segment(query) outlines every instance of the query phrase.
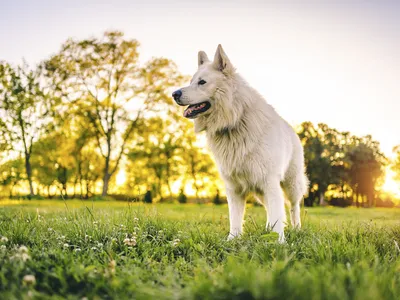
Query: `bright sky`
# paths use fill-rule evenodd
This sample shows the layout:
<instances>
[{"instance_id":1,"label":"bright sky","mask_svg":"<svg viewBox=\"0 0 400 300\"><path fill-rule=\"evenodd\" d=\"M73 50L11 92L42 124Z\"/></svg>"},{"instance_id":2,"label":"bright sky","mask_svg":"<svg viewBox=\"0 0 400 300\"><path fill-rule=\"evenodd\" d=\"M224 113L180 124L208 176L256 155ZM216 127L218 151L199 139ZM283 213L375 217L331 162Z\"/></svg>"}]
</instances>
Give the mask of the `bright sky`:
<instances>
[{"instance_id":1,"label":"bright sky","mask_svg":"<svg viewBox=\"0 0 400 300\"><path fill-rule=\"evenodd\" d=\"M294 125L305 121L322 122L342 130L348 130L359 135L370 134L380 142L385 153L390 155L392 147L400 143L400 1L209 1L164 1L160 0L132 1L17 1L0 0L0 58L16 64L24 57L29 63L36 63L56 52L68 37L84 38L94 35L100 35L104 30L115 29L124 31L127 36L140 40L142 57L163 56L174 60L184 74L193 74L197 67L197 52L204 49L212 58L217 45L221 43L237 69L278 111L281 115Z\"/></svg>"}]
</instances>

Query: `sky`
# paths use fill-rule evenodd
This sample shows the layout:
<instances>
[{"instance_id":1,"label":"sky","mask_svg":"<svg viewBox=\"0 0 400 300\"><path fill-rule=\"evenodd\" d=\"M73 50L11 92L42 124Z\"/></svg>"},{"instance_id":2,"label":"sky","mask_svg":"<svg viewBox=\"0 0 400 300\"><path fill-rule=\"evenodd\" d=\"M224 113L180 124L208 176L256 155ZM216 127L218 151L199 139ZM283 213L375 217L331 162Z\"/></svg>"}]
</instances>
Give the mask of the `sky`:
<instances>
[{"instance_id":1,"label":"sky","mask_svg":"<svg viewBox=\"0 0 400 300\"><path fill-rule=\"evenodd\" d=\"M197 66L197 51L204 50L212 58L217 45L221 44L237 69L252 86L256 88L279 113L294 126L304 121L323 122L332 127L359 135L370 134L381 143L382 149L389 157L394 146L400 143L400 1L255 1L251 0L213 1L163 1L159 0L135 1L39 1L0 1L0 59L17 64L24 58L31 64L35 64L57 52L64 41L70 37L82 39L100 35L106 30L121 30L130 38L136 38L140 43L141 60L162 56L174 60L183 74L195 74Z\"/></svg>"}]
</instances>

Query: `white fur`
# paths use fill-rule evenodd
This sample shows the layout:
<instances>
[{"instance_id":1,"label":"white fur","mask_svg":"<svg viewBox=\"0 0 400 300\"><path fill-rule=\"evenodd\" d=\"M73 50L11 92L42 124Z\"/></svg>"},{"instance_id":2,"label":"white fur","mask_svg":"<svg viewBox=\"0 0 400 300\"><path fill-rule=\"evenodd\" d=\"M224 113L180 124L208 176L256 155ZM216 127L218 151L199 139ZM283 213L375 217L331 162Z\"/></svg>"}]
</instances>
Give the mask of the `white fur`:
<instances>
[{"instance_id":1,"label":"white fur","mask_svg":"<svg viewBox=\"0 0 400 300\"><path fill-rule=\"evenodd\" d=\"M267 209L267 227L278 233L280 242L284 242L284 227L286 222L284 204L284 192L291 204L291 219L293 227L300 227L300 203L307 189L307 179L304 172L303 148L297 135L290 125L280 117L258 92L248 85L246 81L237 73L220 45L219 45L213 62L210 62L206 54L200 50L198 57L199 67L189 86L181 89L182 93L181 101L184 105L195 104L208 100L211 104L211 108L197 117L194 122L196 133L205 130L208 143L214 155L220 174L224 181L228 200L230 220L230 231L228 239L241 235L245 205L245 195L253 191ZM207 83L201 86L197 83L204 79Z\"/></svg>"}]
</instances>

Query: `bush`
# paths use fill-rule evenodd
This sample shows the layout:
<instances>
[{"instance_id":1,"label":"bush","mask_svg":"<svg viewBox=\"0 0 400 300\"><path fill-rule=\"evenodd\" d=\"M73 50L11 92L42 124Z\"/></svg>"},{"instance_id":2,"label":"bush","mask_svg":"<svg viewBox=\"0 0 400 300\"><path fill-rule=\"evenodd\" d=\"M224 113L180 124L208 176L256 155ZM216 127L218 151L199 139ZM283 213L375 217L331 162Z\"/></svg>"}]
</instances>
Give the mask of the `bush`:
<instances>
[{"instance_id":1,"label":"bush","mask_svg":"<svg viewBox=\"0 0 400 300\"><path fill-rule=\"evenodd\" d=\"M219 205L223 203L222 202L219 194L219 190L217 190L217 192L214 198L213 197L213 202L215 205Z\"/></svg>"},{"instance_id":2,"label":"bush","mask_svg":"<svg viewBox=\"0 0 400 300\"><path fill-rule=\"evenodd\" d=\"M178 197L178 202L182 204L188 203L187 202L187 197L184 193L183 189L181 189L179 194Z\"/></svg>"},{"instance_id":3,"label":"bush","mask_svg":"<svg viewBox=\"0 0 400 300\"><path fill-rule=\"evenodd\" d=\"M152 194L150 190L149 190L145 193L144 198L144 203L151 203L149 204L153 203L153 201Z\"/></svg>"}]
</instances>

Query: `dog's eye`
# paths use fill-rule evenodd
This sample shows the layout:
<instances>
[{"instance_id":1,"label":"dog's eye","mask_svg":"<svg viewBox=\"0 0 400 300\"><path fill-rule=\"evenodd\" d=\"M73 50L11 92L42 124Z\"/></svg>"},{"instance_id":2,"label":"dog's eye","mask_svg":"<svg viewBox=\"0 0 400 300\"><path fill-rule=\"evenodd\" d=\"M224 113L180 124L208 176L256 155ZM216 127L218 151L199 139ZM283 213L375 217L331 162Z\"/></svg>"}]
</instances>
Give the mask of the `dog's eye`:
<instances>
[{"instance_id":1,"label":"dog's eye","mask_svg":"<svg viewBox=\"0 0 400 300\"><path fill-rule=\"evenodd\" d=\"M198 82L199 85L203 85L207 82L205 80L201 80Z\"/></svg>"}]
</instances>

